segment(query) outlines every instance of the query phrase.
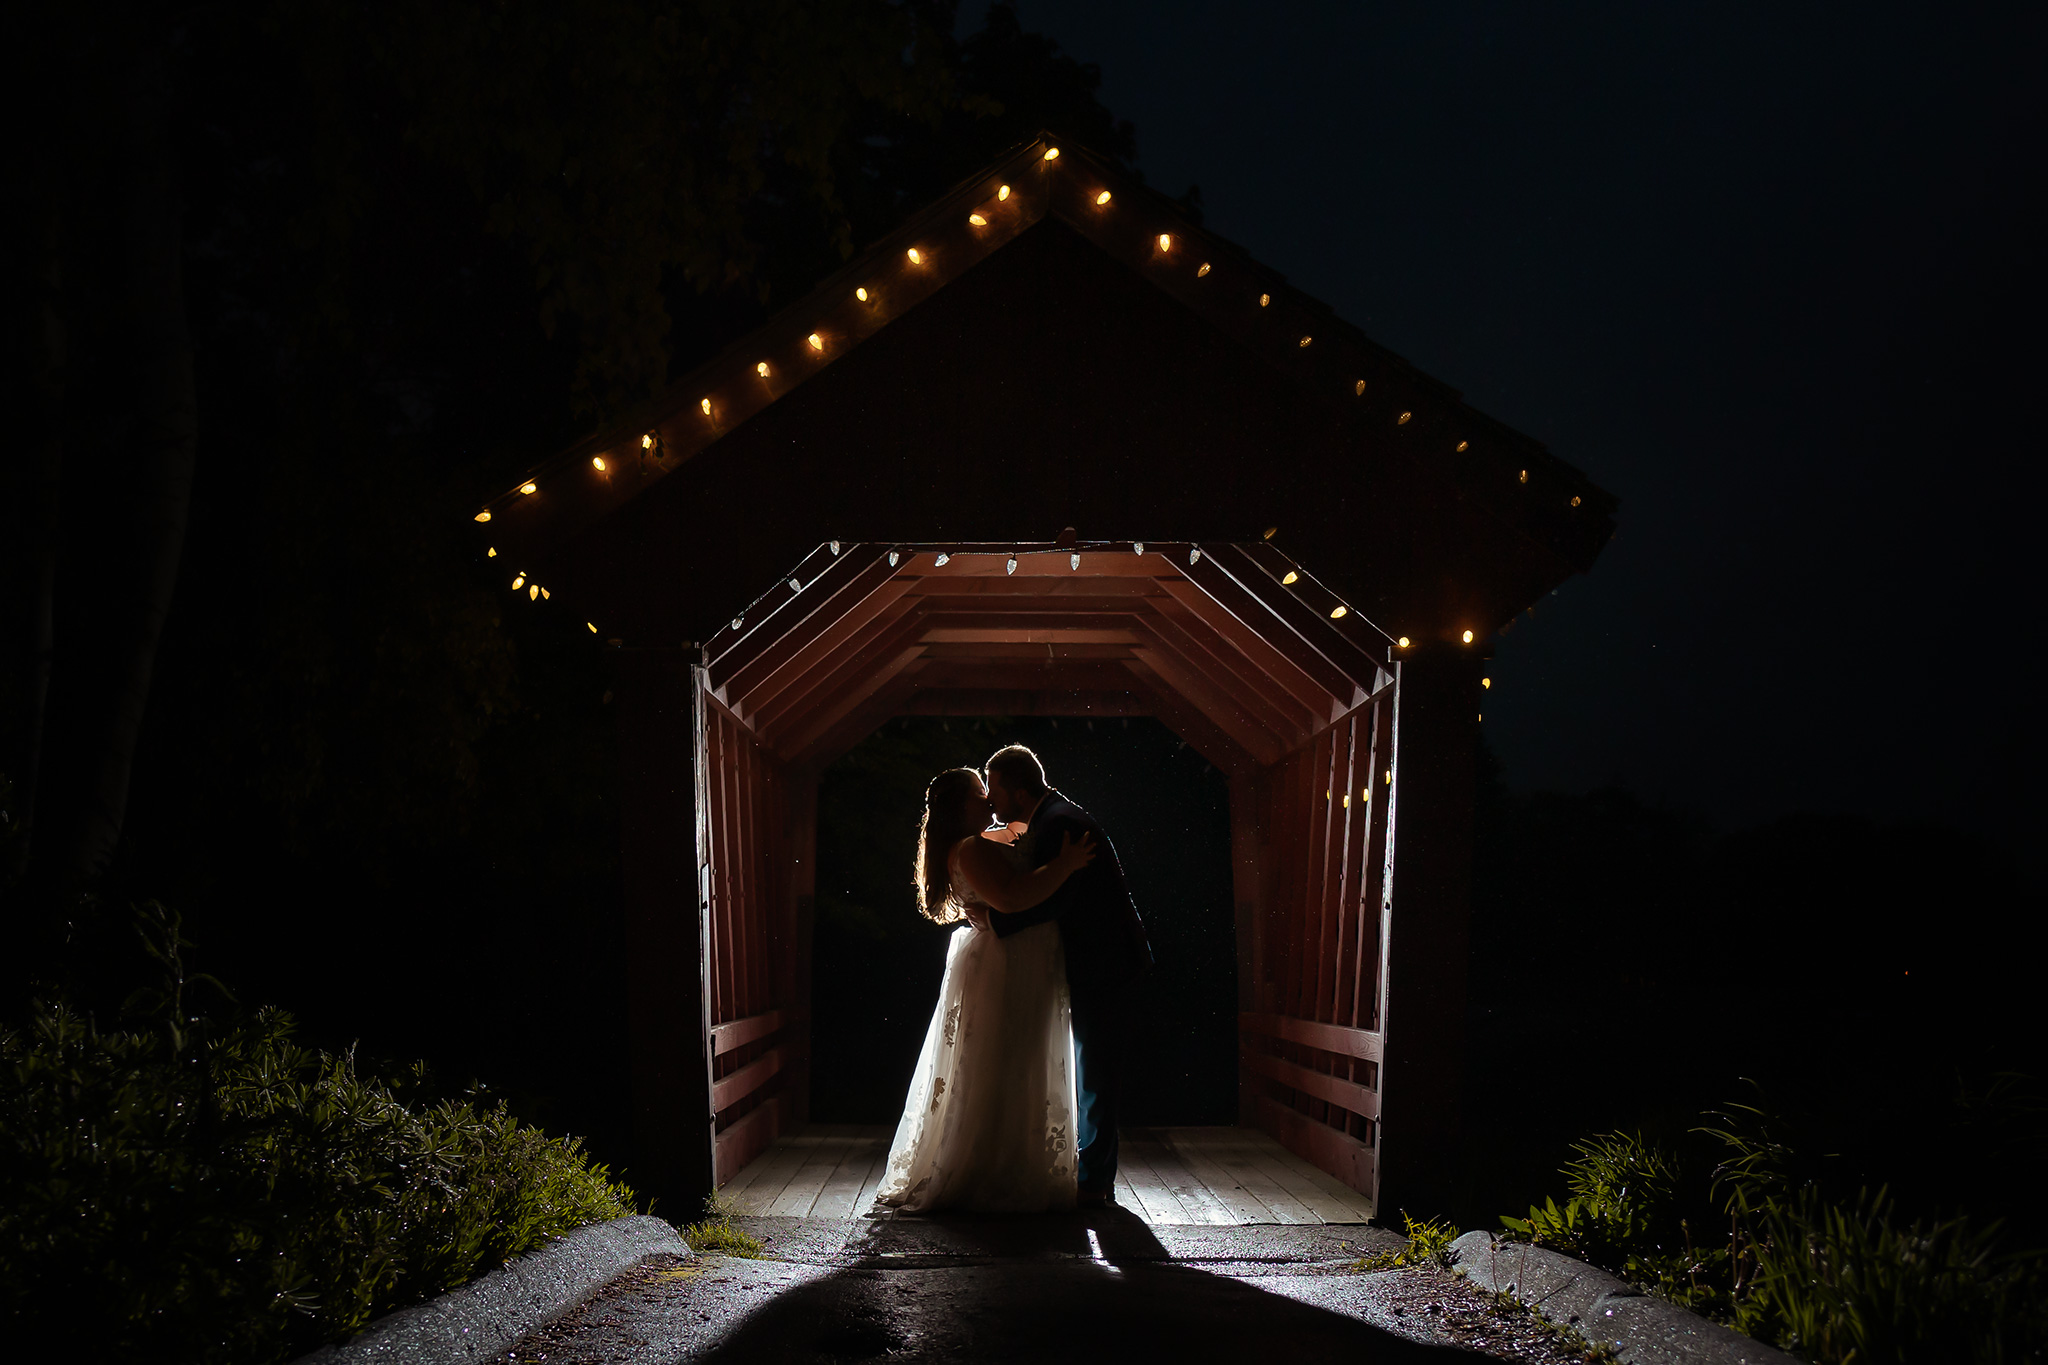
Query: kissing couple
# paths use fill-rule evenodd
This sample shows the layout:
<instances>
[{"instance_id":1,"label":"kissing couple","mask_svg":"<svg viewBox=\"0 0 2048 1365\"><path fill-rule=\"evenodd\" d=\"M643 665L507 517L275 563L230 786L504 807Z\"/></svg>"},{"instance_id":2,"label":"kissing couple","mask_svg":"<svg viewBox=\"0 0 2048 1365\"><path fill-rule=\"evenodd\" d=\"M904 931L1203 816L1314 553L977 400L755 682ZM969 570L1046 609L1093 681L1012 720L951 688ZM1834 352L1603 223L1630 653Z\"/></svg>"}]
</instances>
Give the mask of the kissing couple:
<instances>
[{"instance_id":1,"label":"kissing couple","mask_svg":"<svg viewBox=\"0 0 2048 1365\"><path fill-rule=\"evenodd\" d=\"M1013 744L994 753L983 772L963 767L942 772L929 783L914 871L919 911L937 923L960 925L951 936L942 986L876 1197L877 1208L916 1213L933 1211L1042 1212L1112 1203L1118 1155L1117 1110L1126 1080L1131 991L1153 957L1109 836L1089 813L1048 785L1039 759L1031 749Z\"/></svg>"}]
</instances>

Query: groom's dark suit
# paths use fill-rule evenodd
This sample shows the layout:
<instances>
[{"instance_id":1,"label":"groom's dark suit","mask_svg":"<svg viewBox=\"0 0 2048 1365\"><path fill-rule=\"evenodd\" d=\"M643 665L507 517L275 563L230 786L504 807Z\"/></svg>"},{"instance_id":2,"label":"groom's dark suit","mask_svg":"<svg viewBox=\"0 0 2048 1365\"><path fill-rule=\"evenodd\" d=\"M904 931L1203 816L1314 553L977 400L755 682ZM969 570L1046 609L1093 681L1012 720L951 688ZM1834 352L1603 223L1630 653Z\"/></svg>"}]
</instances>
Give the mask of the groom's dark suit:
<instances>
[{"instance_id":1,"label":"groom's dark suit","mask_svg":"<svg viewBox=\"0 0 2048 1365\"><path fill-rule=\"evenodd\" d=\"M1050 898L1025 913L993 915L994 931L1001 937L1052 919L1060 924L1072 1004L1072 1019L1077 1058L1077 1142L1080 1189L1090 1193L1109 1193L1116 1173L1118 1107L1124 1080L1132 987L1152 962L1151 950L1114 849L1103 827L1083 809L1052 789L1037 805L1021 843L1031 866L1041 865L1057 854L1064 834L1092 834L1096 844L1095 860L1072 875Z\"/></svg>"}]
</instances>

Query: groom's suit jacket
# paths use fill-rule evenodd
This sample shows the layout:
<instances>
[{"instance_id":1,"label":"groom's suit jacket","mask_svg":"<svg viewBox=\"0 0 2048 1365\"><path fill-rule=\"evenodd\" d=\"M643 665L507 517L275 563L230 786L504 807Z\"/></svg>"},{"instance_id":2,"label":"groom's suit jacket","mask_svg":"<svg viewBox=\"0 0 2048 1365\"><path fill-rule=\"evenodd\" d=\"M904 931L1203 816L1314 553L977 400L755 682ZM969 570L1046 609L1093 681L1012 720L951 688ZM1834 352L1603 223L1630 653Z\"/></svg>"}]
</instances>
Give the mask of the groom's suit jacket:
<instances>
[{"instance_id":1,"label":"groom's suit jacket","mask_svg":"<svg viewBox=\"0 0 2048 1365\"><path fill-rule=\"evenodd\" d=\"M1132 984L1153 962L1144 927L1126 886L1123 870L1110 840L1100 824L1082 808L1054 790L1048 792L1034 812L1020 844L1029 865L1040 866L1057 854L1064 834L1092 834L1097 846L1093 861L1073 874L1050 898L1025 912L992 916L995 932L1002 937L1054 919L1061 925L1070 991L1084 1001Z\"/></svg>"}]
</instances>

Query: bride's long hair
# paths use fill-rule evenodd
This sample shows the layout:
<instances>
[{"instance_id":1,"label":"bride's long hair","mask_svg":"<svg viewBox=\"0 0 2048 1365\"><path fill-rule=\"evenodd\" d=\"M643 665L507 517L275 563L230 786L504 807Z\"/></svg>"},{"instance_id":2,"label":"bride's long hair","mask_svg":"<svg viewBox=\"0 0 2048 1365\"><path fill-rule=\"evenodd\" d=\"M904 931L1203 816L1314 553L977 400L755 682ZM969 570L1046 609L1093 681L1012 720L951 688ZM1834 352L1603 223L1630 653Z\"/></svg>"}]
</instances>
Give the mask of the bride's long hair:
<instances>
[{"instance_id":1,"label":"bride's long hair","mask_svg":"<svg viewBox=\"0 0 2048 1365\"><path fill-rule=\"evenodd\" d=\"M981 774L974 768L956 768L939 773L928 785L920 828L914 874L919 912L936 923L947 924L965 920L965 910L952 890L948 861L949 851L958 841L978 833L987 825L981 814L968 812L967 797L981 786Z\"/></svg>"}]
</instances>

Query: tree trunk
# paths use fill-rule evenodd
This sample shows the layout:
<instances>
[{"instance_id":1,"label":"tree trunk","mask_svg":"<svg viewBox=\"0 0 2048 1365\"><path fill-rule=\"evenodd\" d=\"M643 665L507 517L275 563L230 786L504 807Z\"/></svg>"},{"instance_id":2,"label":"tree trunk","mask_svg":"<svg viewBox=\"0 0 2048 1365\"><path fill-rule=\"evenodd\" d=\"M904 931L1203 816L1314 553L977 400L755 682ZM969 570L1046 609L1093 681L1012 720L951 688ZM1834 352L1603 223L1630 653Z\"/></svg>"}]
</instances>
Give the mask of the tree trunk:
<instances>
[{"instance_id":1,"label":"tree trunk","mask_svg":"<svg viewBox=\"0 0 2048 1365\"><path fill-rule=\"evenodd\" d=\"M135 353L132 432L135 572L129 609L109 620L105 699L80 729L81 796L76 823L64 853L64 872L77 879L103 870L119 838L159 640L171 605L187 526L196 447L196 405L192 346L183 292L182 223L171 129L173 111L168 71L159 52L141 51L129 89L124 215L127 251L128 339Z\"/></svg>"}]
</instances>

